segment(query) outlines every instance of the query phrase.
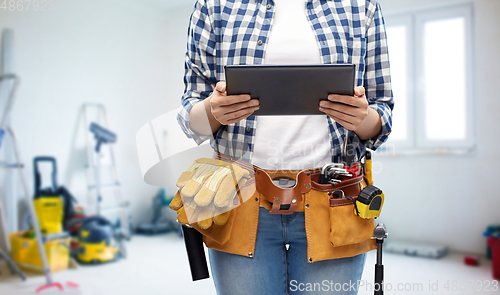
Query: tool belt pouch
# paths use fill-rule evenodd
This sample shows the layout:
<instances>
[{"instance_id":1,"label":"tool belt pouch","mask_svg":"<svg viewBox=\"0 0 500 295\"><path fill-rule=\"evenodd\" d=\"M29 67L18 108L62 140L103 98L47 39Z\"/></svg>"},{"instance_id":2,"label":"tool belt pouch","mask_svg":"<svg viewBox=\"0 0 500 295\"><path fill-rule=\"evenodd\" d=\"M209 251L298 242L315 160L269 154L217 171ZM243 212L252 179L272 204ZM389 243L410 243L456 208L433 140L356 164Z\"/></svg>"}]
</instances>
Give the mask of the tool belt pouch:
<instances>
[{"instance_id":1,"label":"tool belt pouch","mask_svg":"<svg viewBox=\"0 0 500 295\"><path fill-rule=\"evenodd\" d=\"M329 185L318 185L324 189L328 189L329 193L328 192L329 197L328 201L330 206L330 241L333 247L338 247L356 244L371 239L375 225L374 219L364 219L356 215L354 207L353 201L347 198L339 198L337 194L333 193L337 190L343 190L345 197L352 197L355 201L361 190L361 186L360 185L363 180L363 175L341 182L335 186Z\"/></svg>"},{"instance_id":2,"label":"tool belt pouch","mask_svg":"<svg viewBox=\"0 0 500 295\"><path fill-rule=\"evenodd\" d=\"M237 196L234 200L233 204L234 208L229 211L229 216L226 223L221 225L214 223L208 229L204 229L199 226L197 222L189 223L189 225L205 236L204 241L208 238L220 245L226 244L230 239L232 234L232 230L235 223L239 223L241 228L242 216L253 214L252 213L252 202L248 202L255 192L255 179L253 178L247 181L240 189Z\"/></svg>"},{"instance_id":3,"label":"tool belt pouch","mask_svg":"<svg viewBox=\"0 0 500 295\"><path fill-rule=\"evenodd\" d=\"M248 195L252 195L251 186L252 181L249 181L251 174L249 170L241 167L236 163L232 163L218 159L199 158L195 161L187 168L182 173L176 184L179 190L171 202L169 207L177 212L179 223L183 224L187 224L214 241L221 245L225 244L230 238L235 216L235 211L248 199ZM243 191L246 191L246 197L242 197ZM244 190L243 187L250 188Z\"/></svg>"},{"instance_id":4,"label":"tool belt pouch","mask_svg":"<svg viewBox=\"0 0 500 295\"><path fill-rule=\"evenodd\" d=\"M207 229L202 229L196 222L188 224L198 231L204 236L209 238L213 240L220 245L224 245L230 238L235 216L236 209L232 209L229 218L226 223L227 224L222 225L218 225L214 224Z\"/></svg>"}]
</instances>

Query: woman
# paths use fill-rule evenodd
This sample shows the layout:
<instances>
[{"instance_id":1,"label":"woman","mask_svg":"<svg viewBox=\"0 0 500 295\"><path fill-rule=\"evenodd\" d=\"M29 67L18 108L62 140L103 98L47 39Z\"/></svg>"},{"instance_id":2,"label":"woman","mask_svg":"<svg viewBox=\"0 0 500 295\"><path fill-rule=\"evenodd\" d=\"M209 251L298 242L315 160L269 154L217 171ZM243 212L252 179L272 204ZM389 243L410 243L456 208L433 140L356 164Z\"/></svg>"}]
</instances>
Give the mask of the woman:
<instances>
[{"instance_id":1,"label":"woman","mask_svg":"<svg viewBox=\"0 0 500 295\"><path fill-rule=\"evenodd\" d=\"M185 87L179 119L183 131L198 143L210 139L218 158L231 161L235 158L254 165L255 169L271 175L292 176L303 170L313 172L311 192L303 193L294 214L269 214L271 204L260 188L230 213L235 215L229 224L220 228L227 237L224 241L206 231L201 231L209 248L210 261L217 294L286 294L299 292L304 294L317 291L357 294L356 283L361 277L365 261L365 253L375 247L365 234L354 242L344 243L351 236L360 235L355 227L344 233L339 241L331 228L347 228L342 219L335 224L332 220L343 214L351 219L352 209L333 212L328 202L332 189L317 184L315 169L331 162L338 163L342 160L342 146L349 141L354 148L356 161L362 159L366 148L375 149L385 142L391 130L393 105L385 31L381 9L376 0L242 0L200 0L196 3L189 27L186 60ZM226 95L223 66L233 64L336 64L351 63L356 65L356 87L354 96L331 95L318 106L325 116L251 116L259 107L259 101L247 95Z\"/></svg>"}]
</instances>

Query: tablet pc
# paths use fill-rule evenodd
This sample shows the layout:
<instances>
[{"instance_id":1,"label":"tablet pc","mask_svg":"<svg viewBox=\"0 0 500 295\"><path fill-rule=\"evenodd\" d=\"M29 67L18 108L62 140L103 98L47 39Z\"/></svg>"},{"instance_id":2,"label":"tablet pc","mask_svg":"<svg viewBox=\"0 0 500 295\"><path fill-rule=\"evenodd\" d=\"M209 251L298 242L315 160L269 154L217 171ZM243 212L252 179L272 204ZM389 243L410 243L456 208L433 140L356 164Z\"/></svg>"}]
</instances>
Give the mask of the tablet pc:
<instances>
[{"instance_id":1,"label":"tablet pc","mask_svg":"<svg viewBox=\"0 0 500 295\"><path fill-rule=\"evenodd\" d=\"M325 115L318 109L320 100L327 100L328 93L354 96L355 64L329 64L325 65L225 65L226 87L227 95L250 94L253 99L259 99L261 108L252 114L254 115Z\"/></svg>"}]
</instances>

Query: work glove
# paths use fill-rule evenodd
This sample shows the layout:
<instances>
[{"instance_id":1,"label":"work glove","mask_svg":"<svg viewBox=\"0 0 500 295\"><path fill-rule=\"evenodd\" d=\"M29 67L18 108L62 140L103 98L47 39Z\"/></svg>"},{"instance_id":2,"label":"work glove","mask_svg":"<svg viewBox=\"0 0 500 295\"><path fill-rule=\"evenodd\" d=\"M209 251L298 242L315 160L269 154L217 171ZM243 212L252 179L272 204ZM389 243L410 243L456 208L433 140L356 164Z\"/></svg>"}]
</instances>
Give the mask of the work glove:
<instances>
[{"instance_id":1,"label":"work glove","mask_svg":"<svg viewBox=\"0 0 500 295\"><path fill-rule=\"evenodd\" d=\"M200 158L191 164L180 176L176 184L179 189L170 204L169 207L177 212L178 216L178 221L182 224L191 224L196 222L201 229L208 229L214 223L218 225L225 225L230 215L230 211L238 200L238 194L239 190L246 182L250 177L250 172L236 165L219 160L204 158Z\"/></svg>"}]
</instances>

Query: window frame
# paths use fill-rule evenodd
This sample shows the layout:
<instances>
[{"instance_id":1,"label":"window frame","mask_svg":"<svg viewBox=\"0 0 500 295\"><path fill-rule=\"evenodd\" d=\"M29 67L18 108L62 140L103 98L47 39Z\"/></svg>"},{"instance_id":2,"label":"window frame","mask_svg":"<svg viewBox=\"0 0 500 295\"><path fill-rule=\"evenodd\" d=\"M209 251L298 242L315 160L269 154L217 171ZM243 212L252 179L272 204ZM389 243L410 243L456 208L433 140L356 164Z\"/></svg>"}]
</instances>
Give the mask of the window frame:
<instances>
[{"instance_id":1,"label":"window frame","mask_svg":"<svg viewBox=\"0 0 500 295\"><path fill-rule=\"evenodd\" d=\"M475 128L476 124L475 119L474 75L473 20L473 3L465 3L424 9L410 10L389 14L385 18L386 28L395 27L402 25L407 25L407 72L407 113L408 127L406 140L391 140L390 135L386 147L381 147L382 154L400 154L443 153L456 154L471 153L476 149ZM423 86L424 76L424 29L426 22L440 20L453 19L451 18L464 17L465 61L466 74L465 81L466 93L465 97L466 121L466 139L454 140L430 140L425 137L425 103ZM397 97L395 97L396 108L397 112ZM389 48L389 59L390 57L390 46ZM387 153L390 149L392 153Z\"/></svg>"}]
</instances>

